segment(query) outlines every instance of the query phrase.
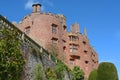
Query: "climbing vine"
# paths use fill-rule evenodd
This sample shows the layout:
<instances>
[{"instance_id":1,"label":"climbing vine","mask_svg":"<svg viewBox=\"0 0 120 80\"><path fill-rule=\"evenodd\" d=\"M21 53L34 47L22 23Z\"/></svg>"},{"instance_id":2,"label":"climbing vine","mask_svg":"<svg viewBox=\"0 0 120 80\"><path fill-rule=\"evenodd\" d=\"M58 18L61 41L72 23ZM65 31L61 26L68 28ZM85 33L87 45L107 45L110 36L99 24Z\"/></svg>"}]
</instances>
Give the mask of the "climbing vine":
<instances>
[{"instance_id":1,"label":"climbing vine","mask_svg":"<svg viewBox=\"0 0 120 80\"><path fill-rule=\"evenodd\" d=\"M2 29L0 29L0 80L21 80L21 73L23 70L23 66L25 62L25 61L20 50L21 41L18 39L18 31L13 29L9 29L3 26L2 25Z\"/></svg>"}]
</instances>

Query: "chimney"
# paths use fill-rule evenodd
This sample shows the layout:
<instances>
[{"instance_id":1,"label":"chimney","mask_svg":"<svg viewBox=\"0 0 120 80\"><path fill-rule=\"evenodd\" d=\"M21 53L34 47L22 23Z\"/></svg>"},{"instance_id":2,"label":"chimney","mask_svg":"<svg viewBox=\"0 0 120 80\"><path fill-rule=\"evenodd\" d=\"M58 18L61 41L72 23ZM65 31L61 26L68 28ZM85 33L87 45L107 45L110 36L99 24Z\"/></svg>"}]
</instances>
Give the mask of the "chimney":
<instances>
[{"instance_id":1,"label":"chimney","mask_svg":"<svg viewBox=\"0 0 120 80\"><path fill-rule=\"evenodd\" d=\"M40 10L41 4L37 3L39 4L34 4L32 5L33 9L33 13L40 13Z\"/></svg>"},{"instance_id":2,"label":"chimney","mask_svg":"<svg viewBox=\"0 0 120 80\"><path fill-rule=\"evenodd\" d=\"M36 5L37 4L34 4L32 5L33 9L33 13L37 12Z\"/></svg>"},{"instance_id":3,"label":"chimney","mask_svg":"<svg viewBox=\"0 0 120 80\"><path fill-rule=\"evenodd\" d=\"M79 25L80 24L76 23L72 25L71 28L71 32L74 33L80 33L79 26Z\"/></svg>"},{"instance_id":4,"label":"chimney","mask_svg":"<svg viewBox=\"0 0 120 80\"><path fill-rule=\"evenodd\" d=\"M37 12L39 13L40 12L41 4L36 4L37 8Z\"/></svg>"}]
</instances>

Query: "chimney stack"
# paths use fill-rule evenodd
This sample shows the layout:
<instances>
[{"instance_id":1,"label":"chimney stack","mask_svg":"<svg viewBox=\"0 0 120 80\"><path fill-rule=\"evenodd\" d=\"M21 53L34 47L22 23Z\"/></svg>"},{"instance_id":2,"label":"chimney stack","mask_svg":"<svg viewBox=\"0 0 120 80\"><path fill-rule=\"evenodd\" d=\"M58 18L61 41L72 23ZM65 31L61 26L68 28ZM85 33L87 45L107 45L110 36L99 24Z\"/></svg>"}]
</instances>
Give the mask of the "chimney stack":
<instances>
[{"instance_id":1,"label":"chimney stack","mask_svg":"<svg viewBox=\"0 0 120 80\"><path fill-rule=\"evenodd\" d=\"M79 26L79 24L78 23L74 23L71 27L71 32L74 33L80 33Z\"/></svg>"},{"instance_id":2,"label":"chimney stack","mask_svg":"<svg viewBox=\"0 0 120 80\"><path fill-rule=\"evenodd\" d=\"M33 13L40 13L40 10L41 4L37 3L39 4L34 4L32 5L33 9Z\"/></svg>"}]
</instances>

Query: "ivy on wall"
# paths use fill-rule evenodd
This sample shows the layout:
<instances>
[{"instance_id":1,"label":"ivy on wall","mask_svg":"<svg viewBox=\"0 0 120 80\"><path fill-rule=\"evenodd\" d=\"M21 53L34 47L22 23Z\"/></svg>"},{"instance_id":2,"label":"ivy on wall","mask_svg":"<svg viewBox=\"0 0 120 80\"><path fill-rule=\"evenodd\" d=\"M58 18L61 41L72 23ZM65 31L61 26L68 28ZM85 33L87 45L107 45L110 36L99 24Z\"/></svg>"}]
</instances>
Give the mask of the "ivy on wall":
<instances>
[{"instance_id":1,"label":"ivy on wall","mask_svg":"<svg viewBox=\"0 0 120 80\"><path fill-rule=\"evenodd\" d=\"M17 30L10 28L12 29L5 28L7 27L2 26L2 28L0 30L0 80L21 80L21 75L20 77L22 70L23 72L23 66L25 62L25 61L20 50L21 41L18 39L18 35L19 35Z\"/></svg>"}]
</instances>

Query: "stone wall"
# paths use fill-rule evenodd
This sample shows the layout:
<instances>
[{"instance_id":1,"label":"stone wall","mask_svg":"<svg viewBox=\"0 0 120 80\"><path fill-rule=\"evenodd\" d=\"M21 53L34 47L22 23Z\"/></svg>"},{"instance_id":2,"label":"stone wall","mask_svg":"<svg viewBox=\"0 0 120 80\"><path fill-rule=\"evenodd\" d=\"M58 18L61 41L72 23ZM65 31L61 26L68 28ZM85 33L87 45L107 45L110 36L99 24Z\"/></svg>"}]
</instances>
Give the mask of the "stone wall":
<instances>
[{"instance_id":1,"label":"stone wall","mask_svg":"<svg viewBox=\"0 0 120 80\"><path fill-rule=\"evenodd\" d=\"M57 62L57 59L46 51L46 50L39 45L26 35L24 33L23 37L24 36L23 40L22 38L23 42L21 48L21 50L25 59L26 59L26 63L24 67L24 70L22 78L24 80L33 80L33 73L34 69L37 64L41 64L43 68L43 70L47 70L45 69L49 67L53 69L54 69L55 66ZM70 76L68 72L66 70L65 73L65 80L71 80L69 78ZM44 78L47 80L45 76L45 73L42 74L44 74Z\"/></svg>"}]
</instances>

